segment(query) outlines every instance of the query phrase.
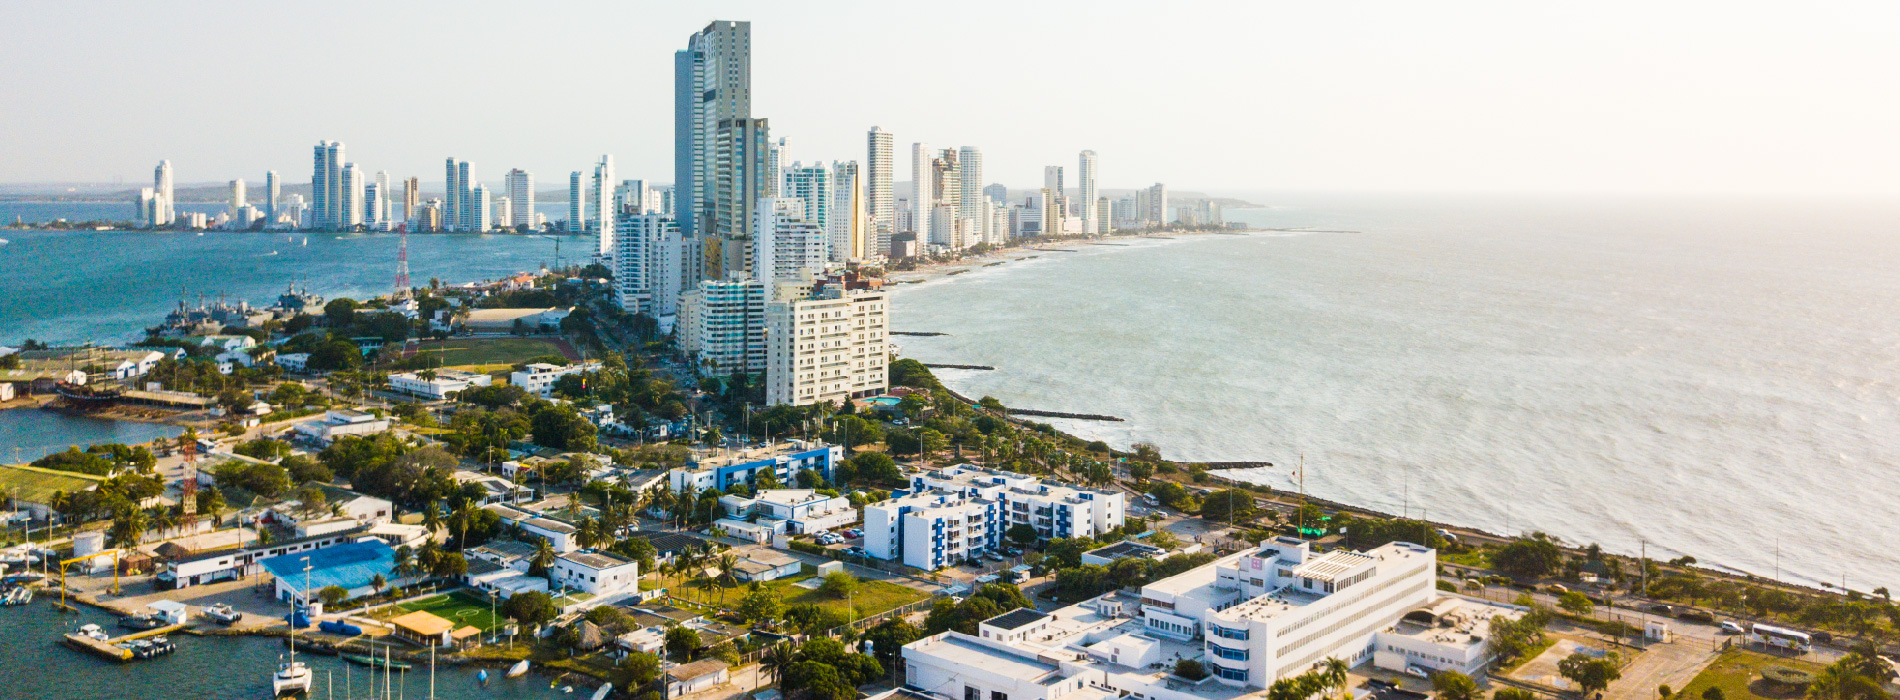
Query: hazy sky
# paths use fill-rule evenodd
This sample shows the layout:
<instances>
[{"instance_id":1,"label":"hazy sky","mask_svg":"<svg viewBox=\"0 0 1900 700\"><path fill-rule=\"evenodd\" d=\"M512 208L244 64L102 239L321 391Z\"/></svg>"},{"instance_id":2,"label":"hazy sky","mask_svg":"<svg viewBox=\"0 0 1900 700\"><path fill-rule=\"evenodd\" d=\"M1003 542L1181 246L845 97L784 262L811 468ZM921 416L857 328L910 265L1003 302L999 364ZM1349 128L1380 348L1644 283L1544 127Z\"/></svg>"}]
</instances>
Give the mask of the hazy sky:
<instances>
[{"instance_id":1,"label":"hazy sky","mask_svg":"<svg viewBox=\"0 0 1900 700\"><path fill-rule=\"evenodd\" d=\"M313 143L337 138L360 166L440 187L443 157L469 158L481 180L498 185L507 168L526 167L544 189L564 186L566 175L611 152L622 177L671 181L671 54L710 19L752 21L755 116L768 117L797 160L864 158L864 132L874 123L894 132L900 144L899 180L907 179L909 142L982 147L989 181L1036 186L1044 164L1073 166L1079 149L1098 150L1103 187L1128 187L1163 181L1178 189L1894 193L1900 185L1900 3L1420 2L710 2L96 2L8 0L0 5L0 182L147 180L156 160L170 158L182 183L251 179L277 168L288 182L308 181Z\"/></svg>"}]
</instances>

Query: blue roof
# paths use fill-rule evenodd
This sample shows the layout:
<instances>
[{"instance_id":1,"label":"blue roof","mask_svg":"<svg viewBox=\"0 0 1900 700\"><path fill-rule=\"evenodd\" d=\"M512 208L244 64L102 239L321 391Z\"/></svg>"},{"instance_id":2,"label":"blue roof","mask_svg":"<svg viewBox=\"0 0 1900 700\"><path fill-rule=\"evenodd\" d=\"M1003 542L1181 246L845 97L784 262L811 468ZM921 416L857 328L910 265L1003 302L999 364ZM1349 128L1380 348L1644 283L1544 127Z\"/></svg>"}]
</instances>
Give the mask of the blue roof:
<instances>
[{"instance_id":1,"label":"blue roof","mask_svg":"<svg viewBox=\"0 0 1900 700\"><path fill-rule=\"evenodd\" d=\"M368 588L374 576L380 574L387 578L394 572L394 550L380 539L367 538L361 541L349 542L310 551L283 555L263 560L260 564L289 588L302 592L305 585L305 557L310 567L308 585L311 590L318 590L333 585L348 589Z\"/></svg>"}]
</instances>

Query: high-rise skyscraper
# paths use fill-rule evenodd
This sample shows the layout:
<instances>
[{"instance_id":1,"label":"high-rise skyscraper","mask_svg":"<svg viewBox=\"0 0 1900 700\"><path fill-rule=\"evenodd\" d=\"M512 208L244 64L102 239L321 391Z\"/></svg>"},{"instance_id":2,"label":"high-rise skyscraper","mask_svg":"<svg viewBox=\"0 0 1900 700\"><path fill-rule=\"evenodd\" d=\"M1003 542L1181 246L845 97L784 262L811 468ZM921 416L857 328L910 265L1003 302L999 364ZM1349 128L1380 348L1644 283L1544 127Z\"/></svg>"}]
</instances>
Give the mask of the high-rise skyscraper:
<instances>
[{"instance_id":1,"label":"high-rise skyscraper","mask_svg":"<svg viewBox=\"0 0 1900 700\"><path fill-rule=\"evenodd\" d=\"M922 213L930 219L927 237L919 237L921 242L946 246L952 249L960 249L971 244L966 240L967 228L962 226L961 215L962 175L958 150L945 148L932 159L928 177L931 184L928 196L932 206Z\"/></svg>"},{"instance_id":2,"label":"high-rise skyscraper","mask_svg":"<svg viewBox=\"0 0 1900 700\"><path fill-rule=\"evenodd\" d=\"M807 167L802 163L796 162L784 170L783 187L779 195L781 199L797 199L802 207L802 219L818 225L821 230L830 232L830 212L833 204L832 189L832 171L819 162Z\"/></svg>"},{"instance_id":3,"label":"high-rise skyscraper","mask_svg":"<svg viewBox=\"0 0 1900 700\"><path fill-rule=\"evenodd\" d=\"M493 210L491 220L494 225L505 229L511 227L515 216L513 211L512 200L506 196L493 197Z\"/></svg>"},{"instance_id":4,"label":"high-rise skyscraper","mask_svg":"<svg viewBox=\"0 0 1900 700\"><path fill-rule=\"evenodd\" d=\"M485 232L492 228L492 204L489 191L485 186L476 185L467 192L464 200L465 230L476 232Z\"/></svg>"},{"instance_id":5,"label":"high-rise skyscraper","mask_svg":"<svg viewBox=\"0 0 1900 700\"><path fill-rule=\"evenodd\" d=\"M584 173L580 171L571 171L570 176L569 197L568 206L569 212L565 229L570 233L578 234L586 232Z\"/></svg>"},{"instance_id":6,"label":"high-rise skyscraper","mask_svg":"<svg viewBox=\"0 0 1900 700\"><path fill-rule=\"evenodd\" d=\"M933 154L927 143L914 141L912 152L913 170L912 193L910 198L911 210L911 229L920 245L931 241L930 221L933 204L931 195L935 188L935 180L932 168Z\"/></svg>"},{"instance_id":7,"label":"high-rise skyscraper","mask_svg":"<svg viewBox=\"0 0 1900 700\"><path fill-rule=\"evenodd\" d=\"M863 182L857 161L834 162L831 176L832 200L829 215L830 244L828 248L831 261L840 263L865 260L869 255L867 248L867 220Z\"/></svg>"},{"instance_id":8,"label":"high-rise skyscraper","mask_svg":"<svg viewBox=\"0 0 1900 700\"><path fill-rule=\"evenodd\" d=\"M870 229L867 238L870 257L884 257L890 254L891 236L897 233L894 190L894 135L875 126L867 134L867 157L864 173L864 188L865 205Z\"/></svg>"},{"instance_id":9,"label":"high-rise skyscraper","mask_svg":"<svg viewBox=\"0 0 1900 700\"><path fill-rule=\"evenodd\" d=\"M534 181L532 174L524 170L518 168L509 170L506 179L507 196L510 200L515 220L503 223L515 228L526 223L532 229L534 221L535 204Z\"/></svg>"},{"instance_id":10,"label":"high-rise skyscraper","mask_svg":"<svg viewBox=\"0 0 1900 700\"><path fill-rule=\"evenodd\" d=\"M476 229L475 205L468 199L477 183L473 176L471 164L467 161L458 161L457 166L458 196L457 226L459 230L472 231L481 231L487 229Z\"/></svg>"},{"instance_id":11,"label":"high-rise skyscraper","mask_svg":"<svg viewBox=\"0 0 1900 700\"><path fill-rule=\"evenodd\" d=\"M362 224L364 211L364 193L366 182L362 171L353 163L345 163L341 169L338 185L339 195L336 201L338 219L334 229L345 231L353 230Z\"/></svg>"},{"instance_id":12,"label":"high-rise skyscraper","mask_svg":"<svg viewBox=\"0 0 1900 700\"><path fill-rule=\"evenodd\" d=\"M380 230L390 230L394 228L390 225L391 199L393 194L391 178L387 171L378 171L374 177L373 184L379 194L374 198L366 201L366 219L371 227Z\"/></svg>"},{"instance_id":13,"label":"high-rise skyscraper","mask_svg":"<svg viewBox=\"0 0 1900 700\"><path fill-rule=\"evenodd\" d=\"M806 205L796 198L760 198L756 212L756 228L752 237L754 251L751 272L752 278L768 285L776 281L789 281L822 273L827 259L828 232L818 223L805 218Z\"/></svg>"},{"instance_id":14,"label":"high-rise skyscraper","mask_svg":"<svg viewBox=\"0 0 1900 700\"><path fill-rule=\"evenodd\" d=\"M589 227L595 234L595 255L602 260L609 259L615 253L613 237L617 215L614 202L614 192L616 185L611 155L603 155L595 166L589 200Z\"/></svg>"},{"instance_id":15,"label":"high-rise skyscraper","mask_svg":"<svg viewBox=\"0 0 1900 700\"><path fill-rule=\"evenodd\" d=\"M248 204L246 183L242 178L229 181L229 193L228 212L233 220L237 219L239 210Z\"/></svg>"},{"instance_id":16,"label":"high-rise skyscraper","mask_svg":"<svg viewBox=\"0 0 1900 700\"><path fill-rule=\"evenodd\" d=\"M326 203L323 222L317 226L325 230L337 230L343 227L343 216L340 202L343 195L342 175L345 159L345 147L341 142L330 141L325 150L325 165L327 169L326 186Z\"/></svg>"},{"instance_id":17,"label":"high-rise skyscraper","mask_svg":"<svg viewBox=\"0 0 1900 700\"><path fill-rule=\"evenodd\" d=\"M417 208L420 204L419 178L411 177L405 180L401 213L402 222L406 222L415 216Z\"/></svg>"},{"instance_id":18,"label":"high-rise skyscraper","mask_svg":"<svg viewBox=\"0 0 1900 700\"><path fill-rule=\"evenodd\" d=\"M1096 186L1096 153L1091 150L1080 151L1078 164L1079 194L1083 233L1092 235L1101 232L1099 224L1099 213Z\"/></svg>"},{"instance_id":19,"label":"high-rise skyscraper","mask_svg":"<svg viewBox=\"0 0 1900 700\"><path fill-rule=\"evenodd\" d=\"M767 186L767 191L763 196L774 197L782 196L782 189L785 182L786 169L789 163L788 140L783 137L770 141L767 154L767 171L771 176Z\"/></svg>"},{"instance_id":20,"label":"high-rise skyscraper","mask_svg":"<svg viewBox=\"0 0 1900 700\"><path fill-rule=\"evenodd\" d=\"M748 22L715 21L689 38L688 47L675 55L675 182L679 223L684 236L689 238L720 237L721 241L702 241L708 268L697 272L712 276L723 276L728 258L744 258L727 249L742 248L753 202L733 199L737 194L755 200L766 188L750 186L755 182L763 182L753 168L764 169L765 139L751 140L753 134L764 131L764 120L753 121L750 109L750 27ZM720 192L727 194L727 204L721 207ZM723 161L718 154L723 151L729 155ZM734 222L733 214L745 214Z\"/></svg>"},{"instance_id":21,"label":"high-rise skyscraper","mask_svg":"<svg viewBox=\"0 0 1900 700\"><path fill-rule=\"evenodd\" d=\"M385 188L373 178L364 188L364 226L371 230L381 230L384 223L384 217L380 214L386 211L387 193Z\"/></svg>"},{"instance_id":22,"label":"high-rise skyscraper","mask_svg":"<svg viewBox=\"0 0 1900 700\"><path fill-rule=\"evenodd\" d=\"M265 207L266 226L277 223L278 213L281 197L281 184L277 171L267 171L266 180L267 189Z\"/></svg>"},{"instance_id":23,"label":"high-rise skyscraper","mask_svg":"<svg viewBox=\"0 0 1900 700\"><path fill-rule=\"evenodd\" d=\"M705 243L706 267L703 274L713 278L722 278L731 273L743 273L751 268L749 242L755 208L773 177L767 169L765 144L769 141L769 124L766 118L724 120L720 123L713 153L716 164L712 181L713 208L703 220L710 225L708 231L719 239L716 246L711 240Z\"/></svg>"},{"instance_id":24,"label":"high-rise skyscraper","mask_svg":"<svg viewBox=\"0 0 1900 700\"><path fill-rule=\"evenodd\" d=\"M330 193L330 141L321 141L313 148L313 163L308 227L324 231L330 227L328 213L331 206Z\"/></svg>"},{"instance_id":25,"label":"high-rise skyscraper","mask_svg":"<svg viewBox=\"0 0 1900 700\"><path fill-rule=\"evenodd\" d=\"M966 246L983 241L983 233L987 228L989 217L988 207L983 198L983 166L982 155L978 147L964 146L959 150L960 188L958 216L964 226L969 227L975 240L966 242Z\"/></svg>"},{"instance_id":26,"label":"high-rise skyscraper","mask_svg":"<svg viewBox=\"0 0 1900 700\"><path fill-rule=\"evenodd\" d=\"M1045 181L1043 187L1045 189L1049 189L1054 196L1059 198L1064 196L1064 179L1063 168L1060 166L1045 166Z\"/></svg>"},{"instance_id":27,"label":"high-rise skyscraper","mask_svg":"<svg viewBox=\"0 0 1900 700\"><path fill-rule=\"evenodd\" d=\"M460 196L463 189L463 183L459 180L458 163L454 157L449 157L445 164L445 190L442 209L442 222L444 230L454 230L459 226Z\"/></svg>"},{"instance_id":28,"label":"high-rise skyscraper","mask_svg":"<svg viewBox=\"0 0 1900 700\"><path fill-rule=\"evenodd\" d=\"M170 160L161 160L154 170L154 189L152 225L156 227L172 225L176 219L174 191L174 178Z\"/></svg>"}]
</instances>

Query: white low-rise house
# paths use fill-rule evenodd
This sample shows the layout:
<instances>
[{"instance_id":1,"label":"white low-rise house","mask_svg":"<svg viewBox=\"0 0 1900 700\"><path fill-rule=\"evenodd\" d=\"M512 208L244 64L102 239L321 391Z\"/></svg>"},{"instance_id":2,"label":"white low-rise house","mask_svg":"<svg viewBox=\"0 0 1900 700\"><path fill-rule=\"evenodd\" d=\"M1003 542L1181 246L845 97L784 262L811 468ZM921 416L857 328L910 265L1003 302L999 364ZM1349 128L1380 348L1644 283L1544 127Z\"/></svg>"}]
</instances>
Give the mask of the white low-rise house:
<instances>
[{"instance_id":1,"label":"white low-rise house","mask_svg":"<svg viewBox=\"0 0 1900 700\"><path fill-rule=\"evenodd\" d=\"M484 387L492 385L493 379L490 375L451 369L435 369L432 375L425 377L422 372L409 372L388 375L388 381L392 389L409 395L436 400L442 400L471 387Z\"/></svg>"},{"instance_id":2,"label":"white low-rise house","mask_svg":"<svg viewBox=\"0 0 1900 700\"><path fill-rule=\"evenodd\" d=\"M557 553L571 552L578 548L575 538L577 530L573 525L552 519L540 517L524 511L500 504L493 504L482 507L497 514L503 522L515 525L524 533L548 541Z\"/></svg>"},{"instance_id":3,"label":"white low-rise house","mask_svg":"<svg viewBox=\"0 0 1900 700\"><path fill-rule=\"evenodd\" d=\"M474 484L483 490L484 495L475 505L482 506L493 504L513 504L532 500L534 490L523 487L504 477L476 472L457 470L452 475L458 484Z\"/></svg>"},{"instance_id":4,"label":"white low-rise house","mask_svg":"<svg viewBox=\"0 0 1900 700\"><path fill-rule=\"evenodd\" d=\"M276 365L289 372L302 373L307 372L307 364L309 357L309 353L291 353L277 355Z\"/></svg>"},{"instance_id":5,"label":"white low-rise house","mask_svg":"<svg viewBox=\"0 0 1900 700\"><path fill-rule=\"evenodd\" d=\"M761 544L770 542L775 534L784 534L784 521L774 521L752 522L731 518L722 518L713 522L710 529L723 530L726 536Z\"/></svg>"},{"instance_id":6,"label":"white low-rise house","mask_svg":"<svg viewBox=\"0 0 1900 700\"><path fill-rule=\"evenodd\" d=\"M467 554L470 559L477 559L491 562L508 569L524 573L531 569L531 563L536 547L526 543L510 540L493 540L481 546L468 550Z\"/></svg>"},{"instance_id":7,"label":"white low-rise house","mask_svg":"<svg viewBox=\"0 0 1900 700\"><path fill-rule=\"evenodd\" d=\"M296 431L325 443L331 442L344 435L367 435L380 433L389 430L390 421L365 412L347 409L329 410L323 417L297 424Z\"/></svg>"},{"instance_id":8,"label":"white low-rise house","mask_svg":"<svg viewBox=\"0 0 1900 700\"><path fill-rule=\"evenodd\" d=\"M563 377L579 373L598 371L603 366L597 362L585 362L564 366L542 363L528 364L523 370L510 373L510 384L541 398L550 398L554 383Z\"/></svg>"},{"instance_id":9,"label":"white low-rise house","mask_svg":"<svg viewBox=\"0 0 1900 700\"><path fill-rule=\"evenodd\" d=\"M200 346L213 347L226 351L242 351L257 346L256 339L246 335L209 335L198 338Z\"/></svg>"},{"instance_id":10,"label":"white low-rise house","mask_svg":"<svg viewBox=\"0 0 1900 700\"><path fill-rule=\"evenodd\" d=\"M675 698L721 686L729 682L729 666L726 662L715 659L708 659L675 666L666 671L667 690L666 698Z\"/></svg>"},{"instance_id":11,"label":"white low-rise house","mask_svg":"<svg viewBox=\"0 0 1900 700\"><path fill-rule=\"evenodd\" d=\"M742 581L751 582L764 582L797 575L802 569L802 564L798 559L774 550L766 549L758 549L748 553L736 563L735 576Z\"/></svg>"},{"instance_id":12,"label":"white low-rise house","mask_svg":"<svg viewBox=\"0 0 1900 700\"><path fill-rule=\"evenodd\" d=\"M420 525L413 525L391 522L383 522L372 525L362 534L380 539L394 548L408 546L413 550L418 548L431 539L431 534L427 527Z\"/></svg>"},{"instance_id":13,"label":"white low-rise house","mask_svg":"<svg viewBox=\"0 0 1900 700\"><path fill-rule=\"evenodd\" d=\"M720 498L720 503L731 518L756 517L758 522L783 521L787 527L774 529L795 534L802 534L827 530L845 526L857 521L857 513L846 498L827 496L810 489L773 489L762 491L753 497L725 496Z\"/></svg>"},{"instance_id":14,"label":"white low-rise house","mask_svg":"<svg viewBox=\"0 0 1900 700\"><path fill-rule=\"evenodd\" d=\"M553 583L567 588L580 590L598 597L638 590L638 566L636 562L605 553L591 552L570 552L557 557L551 569Z\"/></svg>"},{"instance_id":15,"label":"white low-rise house","mask_svg":"<svg viewBox=\"0 0 1900 700\"><path fill-rule=\"evenodd\" d=\"M1392 671L1422 670L1429 674L1449 670L1476 677L1496 658L1488 640L1491 620L1495 618L1517 619L1526 612L1520 608L1452 595L1439 597L1432 604L1406 613L1400 621L1377 635L1373 660L1375 667Z\"/></svg>"}]
</instances>

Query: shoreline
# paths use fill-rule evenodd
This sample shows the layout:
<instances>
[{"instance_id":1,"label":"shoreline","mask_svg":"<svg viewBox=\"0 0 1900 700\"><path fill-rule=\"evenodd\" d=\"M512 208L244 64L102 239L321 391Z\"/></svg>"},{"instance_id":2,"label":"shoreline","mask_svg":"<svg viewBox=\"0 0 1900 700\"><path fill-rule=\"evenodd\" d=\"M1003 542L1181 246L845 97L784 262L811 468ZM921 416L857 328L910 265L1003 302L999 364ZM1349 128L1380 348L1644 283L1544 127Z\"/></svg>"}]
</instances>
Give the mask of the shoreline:
<instances>
[{"instance_id":1,"label":"shoreline","mask_svg":"<svg viewBox=\"0 0 1900 700\"><path fill-rule=\"evenodd\" d=\"M982 255L947 261L924 263L911 270L886 271L884 275L887 287L920 284L972 271L1050 254L1065 252L1078 252L1072 248L1094 245L1126 247L1127 243L1119 242L1134 239L1176 240L1181 238L1226 235L1250 235L1264 230L1251 228L1226 231L1165 231L1139 234L1102 236L1045 241L995 250Z\"/></svg>"}]
</instances>

